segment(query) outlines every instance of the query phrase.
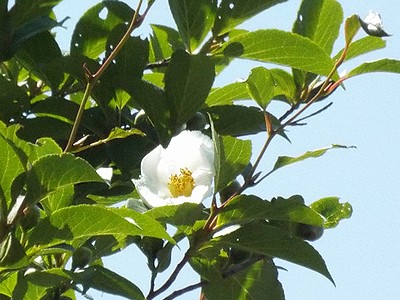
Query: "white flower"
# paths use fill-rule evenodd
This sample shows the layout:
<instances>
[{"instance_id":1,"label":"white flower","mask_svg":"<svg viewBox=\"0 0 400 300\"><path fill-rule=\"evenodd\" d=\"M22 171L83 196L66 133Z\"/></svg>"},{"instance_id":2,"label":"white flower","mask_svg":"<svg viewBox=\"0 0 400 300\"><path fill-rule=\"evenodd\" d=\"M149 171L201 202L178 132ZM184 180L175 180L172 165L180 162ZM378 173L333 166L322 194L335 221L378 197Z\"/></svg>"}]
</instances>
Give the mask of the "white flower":
<instances>
[{"instance_id":1,"label":"white flower","mask_svg":"<svg viewBox=\"0 0 400 300\"><path fill-rule=\"evenodd\" d=\"M372 36L382 37L389 36L391 35L387 33L386 33L383 28L383 24L381 18L381 16L377 13L370 11L368 15L362 20L359 16L359 19L361 26L366 33Z\"/></svg>"},{"instance_id":2,"label":"white flower","mask_svg":"<svg viewBox=\"0 0 400 300\"><path fill-rule=\"evenodd\" d=\"M214 147L211 139L199 131L183 131L172 139L166 150L160 145L153 150L144 157L141 163L141 175L139 179L132 180L142 200L150 207L156 207L168 205L175 205L187 202L196 203L200 203L212 194L212 183L215 172L214 163Z\"/></svg>"}]
</instances>

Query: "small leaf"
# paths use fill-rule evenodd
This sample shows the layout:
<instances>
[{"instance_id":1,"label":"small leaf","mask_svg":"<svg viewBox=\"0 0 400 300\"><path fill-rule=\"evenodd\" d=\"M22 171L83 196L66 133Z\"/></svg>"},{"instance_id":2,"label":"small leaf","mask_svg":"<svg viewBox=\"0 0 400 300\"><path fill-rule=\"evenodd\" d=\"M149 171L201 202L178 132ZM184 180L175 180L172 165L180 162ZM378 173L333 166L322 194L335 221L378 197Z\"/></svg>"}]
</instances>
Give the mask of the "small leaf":
<instances>
[{"instance_id":1,"label":"small leaf","mask_svg":"<svg viewBox=\"0 0 400 300\"><path fill-rule=\"evenodd\" d=\"M72 277L73 277L74 281L83 285L85 292L90 288L93 288L106 293L117 295L124 297L128 299L137 300L145 300L145 297L137 286L125 278L110 270L101 266L97 265L96 266L92 266L85 269L79 273L74 273Z\"/></svg>"},{"instance_id":2,"label":"small leaf","mask_svg":"<svg viewBox=\"0 0 400 300\"><path fill-rule=\"evenodd\" d=\"M217 147L219 151L215 154L219 157L216 160L216 167L215 183L214 193L218 192L228 185L228 183L236 178L246 167L250 161L252 148L250 140L242 140L229 136L223 136L221 140L220 147Z\"/></svg>"},{"instance_id":3,"label":"small leaf","mask_svg":"<svg viewBox=\"0 0 400 300\"><path fill-rule=\"evenodd\" d=\"M317 150L312 151L308 151L302 155L297 157L282 156L278 157L278 158L273 168L268 174L268 175L277 170L285 166L302 161L306 159L319 157L323 155L328 151L332 149L343 149L356 148L353 146L332 145L331 147L324 148Z\"/></svg>"},{"instance_id":4,"label":"small leaf","mask_svg":"<svg viewBox=\"0 0 400 300\"><path fill-rule=\"evenodd\" d=\"M213 24L217 8L215 0L187 0L183 1L179 0L169 0L169 5L174 19L180 34L186 46L190 53L197 49L204 39L211 28Z\"/></svg>"},{"instance_id":5,"label":"small leaf","mask_svg":"<svg viewBox=\"0 0 400 300\"><path fill-rule=\"evenodd\" d=\"M234 101L241 100L249 99L249 95L244 82L235 82L225 86L217 88L213 88L209 94L206 100L206 105L210 107L212 106L225 105L231 105Z\"/></svg>"},{"instance_id":6,"label":"small leaf","mask_svg":"<svg viewBox=\"0 0 400 300\"><path fill-rule=\"evenodd\" d=\"M246 81L248 91L251 96L264 111L272 99L275 95L275 82L271 71L263 67L258 67L251 70L251 73Z\"/></svg>"},{"instance_id":7,"label":"small leaf","mask_svg":"<svg viewBox=\"0 0 400 300\"><path fill-rule=\"evenodd\" d=\"M356 57L367 53L373 51L387 47L386 46L386 41L382 39L370 36L367 36L362 38L351 43L349 47L348 48L345 60L349 60ZM334 60L337 60L342 55L343 51L343 48L339 53L335 55Z\"/></svg>"},{"instance_id":8,"label":"small leaf","mask_svg":"<svg viewBox=\"0 0 400 300\"><path fill-rule=\"evenodd\" d=\"M344 203L339 203L339 198L335 197L327 197L316 201L310 205L312 209L322 215L325 219L324 228L332 228L336 227L341 220L350 218L352 214L352 206L348 202Z\"/></svg>"},{"instance_id":9,"label":"small leaf","mask_svg":"<svg viewBox=\"0 0 400 300\"><path fill-rule=\"evenodd\" d=\"M177 50L172 56L171 60L165 75L165 90L167 102L171 110L171 122L173 122L175 129L179 127L190 119L203 105L211 89L215 75L214 65L211 59L202 55L190 55L181 50Z\"/></svg>"},{"instance_id":10,"label":"small leaf","mask_svg":"<svg viewBox=\"0 0 400 300\"><path fill-rule=\"evenodd\" d=\"M323 226L324 222L320 215L306 205L284 199L281 201L277 201L271 202L264 200L252 195L239 195L234 198L226 205L218 216L218 225L223 226L240 223L245 223L250 221L259 219L264 220L274 220L294 222L318 226Z\"/></svg>"},{"instance_id":11,"label":"small leaf","mask_svg":"<svg viewBox=\"0 0 400 300\"><path fill-rule=\"evenodd\" d=\"M221 0L217 12L217 17L212 31L214 36L220 36L230 31L243 22L255 15L273 6L288 1L286 0L254 0L250 1L232 0Z\"/></svg>"},{"instance_id":12,"label":"small leaf","mask_svg":"<svg viewBox=\"0 0 400 300\"><path fill-rule=\"evenodd\" d=\"M363 74L375 72L381 72L400 73L400 60L390 59L382 59L376 61L363 63L349 72L346 77L349 78Z\"/></svg>"},{"instance_id":13,"label":"small leaf","mask_svg":"<svg viewBox=\"0 0 400 300\"><path fill-rule=\"evenodd\" d=\"M323 259L317 251L310 245L302 239L295 237L291 237L285 232L277 227L256 223L251 223L240 228L232 233L215 238L203 246L203 249L207 247L231 247L242 250L260 254L270 257L275 257L283 259L305 267L320 273L334 283Z\"/></svg>"},{"instance_id":14,"label":"small leaf","mask_svg":"<svg viewBox=\"0 0 400 300\"><path fill-rule=\"evenodd\" d=\"M327 53L315 43L309 39L296 34L275 29L269 30L259 30L252 32L244 33L234 37L225 44L219 52L221 54L228 57L247 59L278 64L288 66L320 75L328 75L334 67L333 62Z\"/></svg>"},{"instance_id":15,"label":"small leaf","mask_svg":"<svg viewBox=\"0 0 400 300\"><path fill-rule=\"evenodd\" d=\"M345 39L346 45L350 45L353 39L359 30L360 28L359 18L358 15L355 14L347 18L345 22Z\"/></svg>"},{"instance_id":16,"label":"small leaf","mask_svg":"<svg viewBox=\"0 0 400 300\"><path fill-rule=\"evenodd\" d=\"M153 33L150 38L151 51L150 52L150 61L155 62L160 61L167 58L170 58L173 52L179 49L185 50L185 47L179 34L175 29L166 26L160 25L151 24L151 26Z\"/></svg>"}]
</instances>

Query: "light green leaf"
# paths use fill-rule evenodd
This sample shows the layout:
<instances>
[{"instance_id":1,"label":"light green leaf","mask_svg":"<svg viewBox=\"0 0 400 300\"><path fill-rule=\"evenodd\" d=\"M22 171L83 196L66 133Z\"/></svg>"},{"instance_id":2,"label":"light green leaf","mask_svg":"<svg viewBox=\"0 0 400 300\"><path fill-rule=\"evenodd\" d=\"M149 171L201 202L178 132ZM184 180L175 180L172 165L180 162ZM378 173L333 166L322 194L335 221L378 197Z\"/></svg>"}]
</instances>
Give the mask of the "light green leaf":
<instances>
[{"instance_id":1,"label":"light green leaf","mask_svg":"<svg viewBox=\"0 0 400 300\"><path fill-rule=\"evenodd\" d=\"M197 49L204 39L211 28L213 24L217 8L215 0L169 0L169 5L174 19L181 36L186 46L190 53Z\"/></svg>"},{"instance_id":2,"label":"light green leaf","mask_svg":"<svg viewBox=\"0 0 400 300\"><path fill-rule=\"evenodd\" d=\"M239 195L234 198L226 205L218 216L218 226L224 226L232 224L243 223L259 219L266 220L273 220L286 221L307 224L317 226L323 226L324 222L320 215L306 205L285 200L281 201L270 202L259 198L253 195Z\"/></svg>"},{"instance_id":3,"label":"light green leaf","mask_svg":"<svg viewBox=\"0 0 400 300\"><path fill-rule=\"evenodd\" d=\"M275 95L275 82L271 71L263 67L257 67L252 69L250 74L246 81L247 89L250 95L257 103L264 111L272 99Z\"/></svg>"},{"instance_id":4,"label":"light green leaf","mask_svg":"<svg viewBox=\"0 0 400 300\"><path fill-rule=\"evenodd\" d=\"M89 58L97 59L106 49L106 44L113 28L117 25L129 22L134 13L134 11L125 3L117 1L102 1L91 8L80 18L74 30L71 41L70 51L72 55L83 55Z\"/></svg>"},{"instance_id":5,"label":"light green leaf","mask_svg":"<svg viewBox=\"0 0 400 300\"><path fill-rule=\"evenodd\" d=\"M299 10L298 15L293 27L293 32L309 38L322 48L327 54L331 54L334 43L338 36L343 17L343 11L341 5L335 0L303 0Z\"/></svg>"},{"instance_id":6,"label":"light green leaf","mask_svg":"<svg viewBox=\"0 0 400 300\"><path fill-rule=\"evenodd\" d=\"M50 155L42 157L35 162L28 174L27 181L27 201L34 203L33 202L37 201L48 193L58 189L63 188L69 185L86 182L104 182L104 180L99 176L91 165L86 161L71 154L65 153L58 155Z\"/></svg>"},{"instance_id":7,"label":"light green leaf","mask_svg":"<svg viewBox=\"0 0 400 300\"><path fill-rule=\"evenodd\" d=\"M359 18L358 15L354 14L346 19L345 24L345 39L346 45L350 45L353 39L359 30L360 28Z\"/></svg>"},{"instance_id":8,"label":"light green leaf","mask_svg":"<svg viewBox=\"0 0 400 300\"><path fill-rule=\"evenodd\" d=\"M375 61L363 63L349 72L346 77L349 78L363 74L375 72L383 72L396 73L400 73L400 60L392 59L383 59Z\"/></svg>"},{"instance_id":9,"label":"light green leaf","mask_svg":"<svg viewBox=\"0 0 400 300\"><path fill-rule=\"evenodd\" d=\"M296 34L275 29L269 30L260 30L246 33L236 36L228 41L221 50L220 53L228 57L232 57L255 60L265 62L274 63L287 66L321 75L328 75L333 68L333 62L327 53L314 42L309 39Z\"/></svg>"},{"instance_id":10,"label":"light green leaf","mask_svg":"<svg viewBox=\"0 0 400 300\"><path fill-rule=\"evenodd\" d=\"M234 101L241 100L249 99L249 95L244 82L235 82L225 86L217 88L213 88L209 94L206 100L206 105L210 107L212 106L225 105L231 105Z\"/></svg>"},{"instance_id":11,"label":"light green leaf","mask_svg":"<svg viewBox=\"0 0 400 300\"><path fill-rule=\"evenodd\" d=\"M387 47L386 46L386 41L381 38L379 38L371 36L367 36L362 38L351 43L347 51L347 56L346 54L345 60L349 60L351 59L367 53L373 51ZM335 55L334 60L340 59L339 58L343 52L343 48L339 53Z\"/></svg>"},{"instance_id":12,"label":"light green leaf","mask_svg":"<svg viewBox=\"0 0 400 300\"><path fill-rule=\"evenodd\" d=\"M314 210L320 214L325 218L324 227L327 228L332 228L336 227L341 220L350 218L352 214L352 206L348 202L344 203L340 203L338 197L328 197L317 200L309 206Z\"/></svg>"},{"instance_id":13,"label":"light green leaf","mask_svg":"<svg viewBox=\"0 0 400 300\"><path fill-rule=\"evenodd\" d=\"M250 1L234 0L222 0L218 8L217 13L217 17L212 31L214 36L219 36L224 34L230 31L243 22L255 15L271 7L280 3L286 2L288 0L254 0Z\"/></svg>"},{"instance_id":14,"label":"light green leaf","mask_svg":"<svg viewBox=\"0 0 400 300\"><path fill-rule=\"evenodd\" d=\"M216 193L223 189L229 182L233 180L243 171L250 161L252 149L251 142L250 140L243 140L239 139L229 136L223 136L220 143L220 147L217 147L216 155L219 157L216 159L216 163L215 188L215 193Z\"/></svg>"},{"instance_id":15,"label":"light green leaf","mask_svg":"<svg viewBox=\"0 0 400 300\"><path fill-rule=\"evenodd\" d=\"M160 61L164 59L170 58L172 54L175 50L182 49L186 49L179 34L175 29L165 26L161 25L157 25L151 24L151 26L153 33L150 38L150 44L151 48L150 55L150 61L155 62Z\"/></svg>"},{"instance_id":16,"label":"light green leaf","mask_svg":"<svg viewBox=\"0 0 400 300\"><path fill-rule=\"evenodd\" d=\"M285 300L282 286L278 279L278 272L276 267L272 261L266 260L260 260L247 268L241 269L224 279L214 280L206 284L203 289L204 293L208 300L243 300L252 299L275 300Z\"/></svg>"},{"instance_id":17,"label":"light green leaf","mask_svg":"<svg viewBox=\"0 0 400 300\"><path fill-rule=\"evenodd\" d=\"M273 168L268 174L268 175L281 168L285 166L305 160L311 158L315 158L319 157L323 155L328 151L332 149L345 149L354 148L354 146L353 146L332 145L331 147L324 148L317 150L312 151L308 151L300 156L296 157L282 156L278 157L278 158Z\"/></svg>"},{"instance_id":18,"label":"light green leaf","mask_svg":"<svg viewBox=\"0 0 400 300\"><path fill-rule=\"evenodd\" d=\"M48 247L63 243L71 244L76 241L94 236L109 235L113 235L120 241L129 236L149 236L168 239L173 241L158 222L148 217L127 209L107 208L100 205L78 205L59 209L38 223L30 233L28 240L27 247L29 251L34 253Z\"/></svg>"},{"instance_id":19,"label":"light green leaf","mask_svg":"<svg viewBox=\"0 0 400 300\"><path fill-rule=\"evenodd\" d=\"M267 225L260 223L251 223L240 228L232 233L215 238L208 243L204 245L203 249L207 247L231 247L250 252L283 259L305 267L315 271L323 275L333 283L333 279L330 274L323 259L317 251L310 245L302 239L295 237L291 237L284 231L276 227Z\"/></svg>"},{"instance_id":20,"label":"light green leaf","mask_svg":"<svg viewBox=\"0 0 400 300\"><path fill-rule=\"evenodd\" d=\"M14 290L17 283L18 273L19 272L9 272L11 273L1 274L0 277L0 283L1 281L0 288L0 294L7 296L11 298L13 291Z\"/></svg>"},{"instance_id":21,"label":"light green leaf","mask_svg":"<svg viewBox=\"0 0 400 300\"><path fill-rule=\"evenodd\" d=\"M171 110L171 120L176 128L188 121L203 105L211 89L215 75L214 64L210 58L202 55L190 55L181 50L177 50L172 56L171 60L165 75L165 90L167 101Z\"/></svg>"}]
</instances>

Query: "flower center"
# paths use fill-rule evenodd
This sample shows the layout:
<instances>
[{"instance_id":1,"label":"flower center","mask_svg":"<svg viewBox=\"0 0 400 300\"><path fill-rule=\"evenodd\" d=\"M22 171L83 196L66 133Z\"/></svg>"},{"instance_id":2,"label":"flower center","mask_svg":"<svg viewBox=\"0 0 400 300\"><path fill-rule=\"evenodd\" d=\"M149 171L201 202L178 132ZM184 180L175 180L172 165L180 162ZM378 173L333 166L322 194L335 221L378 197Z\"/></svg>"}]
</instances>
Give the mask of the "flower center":
<instances>
[{"instance_id":1,"label":"flower center","mask_svg":"<svg viewBox=\"0 0 400 300\"><path fill-rule=\"evenodd\" d=\"M169 190L174 198L181 196L190 197L194 188L195 184L194 180L192 176L192 172L186 168L181 168L180 170L180 174L172 174L169 179L168 186Z\"/></svg>"}]
</instances>

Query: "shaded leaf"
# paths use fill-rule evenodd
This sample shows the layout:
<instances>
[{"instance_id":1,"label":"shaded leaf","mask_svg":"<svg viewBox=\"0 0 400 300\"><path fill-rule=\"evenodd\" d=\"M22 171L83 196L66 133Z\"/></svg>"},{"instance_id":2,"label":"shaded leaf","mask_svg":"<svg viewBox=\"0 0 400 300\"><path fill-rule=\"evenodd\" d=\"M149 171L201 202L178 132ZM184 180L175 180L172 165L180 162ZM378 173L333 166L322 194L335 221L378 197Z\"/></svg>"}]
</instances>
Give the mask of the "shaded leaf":
<instances>
[{"instance_id":1,"label":"shaded leaf","mask_svg":"<svg viewBox=\"0 0 400 300\"><path fill-rule=\"evenodd\" d=\"M306 205L286 200L270 202L252 195L239 195L234 198L226 205L218 216L218 226L224 226L232 224L243 223L259 219L266 220L274 220L294 222L318 226L323 226L324 222L320 215Z\"/></svg>"},{"instance_id":2,"label":"shaded leaf","mask_svg":"<svg viewBox=\"0 0 400 300\"><path fill-rule=\"evenodd\" d=\"M171 119L176 129L189 120L203 105L211 89L215 75L214 65L211 59L202 55L190 55L181 50L177 50L172 56L171 60L165 75L165 90L167 102L171 110Z\"/></svg>"},{"instance_id":3,"label":"shaded leaf","mask_svg":"<svg viewBox=\"0 0 400 300\"><path fill-rule=\"evenodd\" d=\"M190 53L197 49L213 25L217 7L217 0L169 0L170 9L182 39Z\"/></svg>"},{"instance_id":4,"label":"shaded leaf","mask_svg":"<svg viewBox=\"0 0 400 300\"><path fill-rule=\"evenodd\" d=\"M212 239L210 242L205 244L202 248L211 247L231 247L254 253L265 255L269 257L275 257L283 259L305 267L320 273L334 283L323 259L317 251L310 245L302 239L295 237L291 237L284 231L276 227L258 223L251 223L240 228L232 233Z\"/></svg>"},{"instance_id":5,"label":"shaded leaf","mask_svg":"<svg viewBox=\"0 0 400 300\"><path fill-rule=\"evenodd\" d=\"M219 5L217 12L217 17L212 31L214 36L222 35L230 31L243 22L255 15L271 7L280 3L286 2L288 0L254 0L250 1L232 0L222 0Z\"/></svg>"},{"instance_id":6,"label":"shaded leaf","mask_svg":"<svg viewBox=\"0 0 400 300\"><path fill-rule=\"evenodd\" d=\"M338 197L328 197L317 200L309 206L314 210L320 214L325 218L324 227L327 228L332 228L336 227L341 220L350 218L352 214L352 206L348 202L340 203Z\"/></svg>"},{"instance_id":7,"label":"shaded leaf","mask_svg":"<svg viewBox=\"0 0 400 300\"><path fill-rule=\"evenodd\" d=\"M252 147L250 140L243 140L228 136L221 137L221 141L216 153L217 157L215 160L216 162L216 172L214 186L215 184L214 192L216 193L223 189L228 183L236 178L246 167L250 161L251 157Z\"/></svg>"}]
</instances>

